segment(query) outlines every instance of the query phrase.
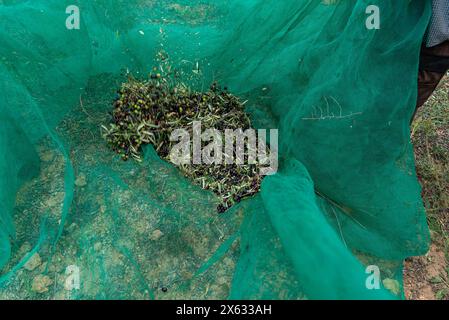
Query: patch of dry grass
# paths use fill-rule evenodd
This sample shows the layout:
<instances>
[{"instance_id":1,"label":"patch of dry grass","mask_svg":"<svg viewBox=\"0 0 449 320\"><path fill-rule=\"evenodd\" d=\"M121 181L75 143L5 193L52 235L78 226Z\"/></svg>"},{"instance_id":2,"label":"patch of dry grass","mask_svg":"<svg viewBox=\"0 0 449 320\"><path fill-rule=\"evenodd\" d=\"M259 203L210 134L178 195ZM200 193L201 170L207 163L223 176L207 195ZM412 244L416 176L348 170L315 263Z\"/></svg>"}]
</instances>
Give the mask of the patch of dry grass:
<instances>
[{"instance_id":1,"label":"patch of dry grass","mask_svg":"<svg viewBox=\"0 0 449 320\"><path fill-rule=\"evenodd\" d=\"M430 99L419 111L412 126L412 138L415 148L415 155L417 171L422 188L422 195L427 210L428 220L432 235L432 249L425 257L412 258L406 262L405 274L406 294L409 299L449 299L449 161L449 74L443 81ZM434 256L440 256L440 259L434 259Z\"/></svg>"}]
</instances>

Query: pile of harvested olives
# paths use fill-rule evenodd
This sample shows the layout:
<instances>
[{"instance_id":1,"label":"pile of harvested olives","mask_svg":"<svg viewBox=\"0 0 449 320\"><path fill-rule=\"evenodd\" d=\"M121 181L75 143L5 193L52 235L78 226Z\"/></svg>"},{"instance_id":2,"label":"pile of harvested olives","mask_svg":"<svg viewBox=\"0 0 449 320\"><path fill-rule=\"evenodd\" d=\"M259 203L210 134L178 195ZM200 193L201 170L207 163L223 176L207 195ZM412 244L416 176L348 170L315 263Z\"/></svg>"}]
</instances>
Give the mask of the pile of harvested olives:
<instances>
[{"instance_id":1,"label":"pile of harvested olives","mask_svg":"<svg viewBox=\"0 0 449 320\"><path fill-rule=\"evenodd\" d=\"M123 160L133 159L140 162L143 145L152 145L161 158L170 161L170 150L177 143L169 140L173 130L184 129L192 133L192 123L199 120L203 129L213 128L223 132L227 129L240 129L245 130L251 127L251 122L244 110L244 102L214 82L206 92L195 92L182 83L171 85L159 74L152 74L148 80L140 81L130 77L127 82L123 83L113 104L112 119L108 125L102 125L103 136L114 151L118 153ZM259 174L258 164L189 164L176 165L183 174L204 189L214 191L221 199L221 203L217 209L220 213L225 211L233 205L258 192L263 176Z\"/></svg>"}]
</instances>

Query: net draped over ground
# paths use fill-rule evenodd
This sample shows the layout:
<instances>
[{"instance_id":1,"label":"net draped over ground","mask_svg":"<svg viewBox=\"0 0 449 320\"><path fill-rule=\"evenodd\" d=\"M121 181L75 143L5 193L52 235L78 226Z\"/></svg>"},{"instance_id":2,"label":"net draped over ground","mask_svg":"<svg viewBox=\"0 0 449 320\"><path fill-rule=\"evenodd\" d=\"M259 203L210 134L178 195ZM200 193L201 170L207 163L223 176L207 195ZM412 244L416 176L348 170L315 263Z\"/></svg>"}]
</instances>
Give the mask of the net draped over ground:
<instances>
[{"instance_id":1,"label":"net draped over ground","mask_svg":"<svg viewBox=\"0 0 449 320\"><path fill-rule=\"evenodd\" d=\"M0 226L0 297L5 298L136 299L208 298L283 299L401 298L401 263L407 257L426 253L429 235L415 170L409 127L416 100L419 50L430 16L430 1L415 0L337 1L300 0L194 1L145 0L117 1L34 1L0 0ZM279 128L279 173L265 178L260 194L244 201L221 216L216 213L217 197L186 181L173 166L159 159L152 148L145 149L145 162L122 162L108 149L98 129L107 119L115 93L127 72L145 78L157 63L156 55L162 49L169 54L172 66L182 71L189 85L201 91L215 80L247 100L247 110L258 128ZM367 290L365 266L379 265L383 281L379 290ZM82 22L78 31L66 29L66 7L77 4ZM378 31L366 28L367 5L378 5L382 22ZM81 288L72 290L65 285L69 266L79 268ZM28 267L36 252L40 255L35 267ZM44 276L48 285L37 283Z\"/></svg>"}]
</instances>

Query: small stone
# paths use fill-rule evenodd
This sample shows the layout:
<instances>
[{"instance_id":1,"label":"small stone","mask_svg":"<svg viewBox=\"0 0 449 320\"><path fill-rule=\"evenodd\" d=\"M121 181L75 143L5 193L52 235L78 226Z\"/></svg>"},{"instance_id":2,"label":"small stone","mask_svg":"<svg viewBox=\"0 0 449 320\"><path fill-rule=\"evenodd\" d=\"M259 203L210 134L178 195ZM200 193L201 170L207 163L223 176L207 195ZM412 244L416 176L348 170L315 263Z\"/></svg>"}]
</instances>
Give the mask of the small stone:
<instances>
[{"instance_id":1,"label":"small stone","mask_svg":"<svg viewBox=\"0 0 449 320\"><path fill-rule=\"evenodd\" d=\"M51 263L48 267L48 271L51 272L55 272L59 271L60 267L59 269L59 266L56 265L52 263L52 265Z\"/></svg>"},{"instance_id":2,"label":"small stone","mask_svg":"<svg viewBox=\"0 0 449 320\"><path fill-rule=\"evenodd\" d=\"M96 251L100 251L102 246L100 242L98 242L94 244L94 250Z\"/></svg>"},{"instance_id":3,"label":"small stone","mask_svg":"<svg viewBox=\"0 0 449 320\"><path fill-rule=\"evenodd\" d=\"M72 223L67 229L67 231L71 232L75 231L76 227L77 229L77 225L76 223Z\"/></svg>"},{"instance_id":4,"label":"small stone","mask_svg":"<svg viewBox=\"0 0 449 320\"><path fill-rule=\"evenodd\" d=\"M45 202L45 208L49 208L47 207L54 208L62 208L63 202L65 196L65 192L54 192Z\"/></svg>"},{"instance_id":5,"label":"small stone","mask_svg":"<svg viewBox=\"0 0 449 320\"><path fill-rule=\"evenodd\" d=\"M52 161L54 156L53 152L49 150L50 151L46 151L41 154L41 160L45 162L49 162Z\"/></svg>"},{"instance_id":6,"label":"small stone","mask_svg":"<svg viewBox=\"0 0 449 320\"><path fill-rule=\"evenodd\" d=\"M51 264L48 267L48 271L51 272L55 272L60 273L58 272L63 272L64 268L63 262L62 264L63 259L60 253L56 253L51 260Z\"/></svg>"},{"instance_id":7,"label":"small stone","mask_svg":"<svg viewBox=\"0 0 449 320\"><path fill-rule=\"evenodd\" d=\"M48 265L48 262L44 262L40 265L39 270L39 272L43 272L47 269Z\"/></svg>"},{"instance_id":8,"label":"small stone","mask_svg":"<svg viewBox=\"0 0 449 320\"><path fill-rule=\"evenodd\" d=\"M388 278L387 278L382 281L385 288L387 289L394 294L398 296L401 291L401 288L399 282L396 280Z\"/></svg>"},{"instance_id":9,"label":"small stone","mask_svg":"<svg viewBox=\"0 0 449 320\"><path fill-rule=\"evenodd\" d=\"M182 279L185 280L189 280L193 278L193 274L190 272L186 271L182 271L181 274Z\"/></svg>"},{"instance_id":10,"label":"small stone","mask_svg":"<svg viewBox=\"0 0 449 320\"><path fill-rule=\"evenodd\" d=\"M28 252L32 250L32 247L30 243L26 242L24 242L20 248L18 252L19 255L23 256L28 253Z\"/></svg>"},{"instance_id":11,"label":"small stone","mask_svg":"<svg viewBox=\"0 0 449 320\"><path fill-rule=\"evenodd\" d=\"M79 187L83 187L87 185L86 177L84 173L81 173L77 178L75 181L75 185Z\"/></svg>"},{"instance_id":12,"label":"small stone","mask_svg":"<svg viewBox=\"0 0 449 320\"><path fill-rule=\"evenodd\" d=\"M60 301L67 300L67 294L65 292L61 291L61 292L56 293L53 298L53 300Z\"/></svg>"},{"instance_id":13,"label":"small stone","mask_svg":"<svg viewBox=\"0 0 449 320\"><path fill-rule=\"evenodd\" d=\"M42 261L39 254L37 253L35 253L26 263L24 266L25 269L29 271L32 271L38 267L42 264Z\"/></svg>"},{"instance_id":14,"label":"small stone","mask_svg":"<svg viewBox=\"0 0 449 320\"><path fill-rule=\"evenodd\" d=\"M44 293L48 291L48 288L53 282L48 276L44 275L38 275L33 279L31 291L39 293Z\"/></svg>"},{"instance_id":15,"label":"small stone","mask_svg":"<svg viewBox=\"0 0 449 320\"><path fill-rule=\"evenodd\" d=\"M155 241L159 240L163 235L164 235L162 231L157 229L158 230L153 231L150 237L150 240Z\"/></svg>"}]
</instances>

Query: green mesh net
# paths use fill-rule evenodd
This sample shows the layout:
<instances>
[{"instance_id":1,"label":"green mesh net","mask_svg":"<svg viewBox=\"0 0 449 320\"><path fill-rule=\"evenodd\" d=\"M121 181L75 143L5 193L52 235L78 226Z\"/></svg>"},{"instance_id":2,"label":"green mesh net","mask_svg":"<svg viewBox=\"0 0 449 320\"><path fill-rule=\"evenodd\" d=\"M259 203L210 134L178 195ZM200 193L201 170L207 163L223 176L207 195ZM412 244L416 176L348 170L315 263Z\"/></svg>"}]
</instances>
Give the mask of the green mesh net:
<instances>
[{"instance_id":1,"label":"green mesh net","mask_svg":"<svg viewBox=\"0 0 449 320\"><path fill-rule=\"evenodd\" d=\"M402 261L407 257L426 253L429 237L410 141L409 124L415 105L419 48L430 17L430 1L414 0L335 1L303 0L190 1L152 0L42 1L0 0L0 265L0 298L11 299L385 299L402 298ZM219 215L216 211L218 197L185 179L174 166L160 159L152 147L146 148L143 163L119 160L101 137L100 125L106 122L116 92L128 73L144 77L155 66L157 53L163 48L170 55L171 64L191 77L186 81L198 90L215 80L227 86L231 92L247 99L247 110L257 128L279 128L279 172L264 179L260 193ZM381 25L379 30L368 30L365 25L367 5L380 7ZM79 31L66 29L67 6L79 6L81 22ZM381 273L380 289L371 290L366 286L368 264L379 266ZM71 286L75 270L79 277L79 288Z\"/></svg>"}]
</instances>

